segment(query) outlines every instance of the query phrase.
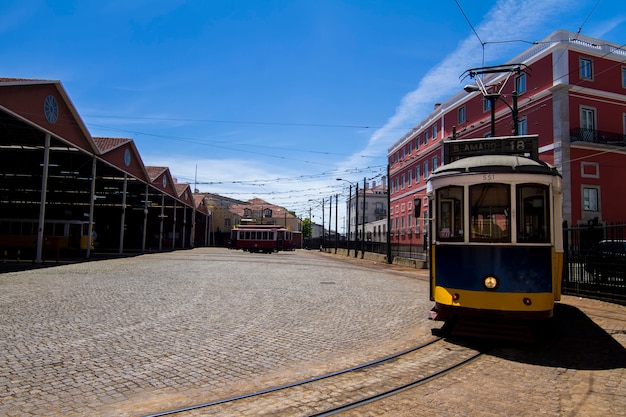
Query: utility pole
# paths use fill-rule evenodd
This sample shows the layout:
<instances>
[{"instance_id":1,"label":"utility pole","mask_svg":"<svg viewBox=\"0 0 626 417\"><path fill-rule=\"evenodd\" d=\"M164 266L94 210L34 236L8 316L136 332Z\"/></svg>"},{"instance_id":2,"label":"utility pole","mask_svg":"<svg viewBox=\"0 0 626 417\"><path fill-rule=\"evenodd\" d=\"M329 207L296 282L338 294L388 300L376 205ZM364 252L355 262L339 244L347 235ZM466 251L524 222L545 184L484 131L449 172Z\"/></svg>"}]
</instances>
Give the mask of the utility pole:
<instances>
[{"instance_id":1,"label":"utility pole","mask_svg":"<svg viewBox=\"0 0 626 417\"><path fill-rule=\"evenodd\" d=\"M367 188L366 177L364 177L363 196L363 206L362 221L361 252L361 259L365 258L364 257L365 247L365 226L366 204L366 192Z\"/></svg>"},{"instance_id":2,"label":"utility pole","mask_svg":"<svg viewBox=\"0 0 626 417\"><path fill-rule=\"evenodd\" d=\"M387 249L387 263L390 264L392 263L391 238L391 224L390 209L391 205L390 192L390 186L389 188L390 180L390 166L388 163L387 168L387 182L386 186L387 198L387 231L386 235Z\"/></svg>"},{"instance_id":3,"label":"utility pole","mask_svg":"<svg viewBox=\"0 0 626 417\"><path fill-rule=\"evenodd\" d=\"M338 244L338 194L335 194L335 254L337 254Z\"/></svg>"}]
</instances>

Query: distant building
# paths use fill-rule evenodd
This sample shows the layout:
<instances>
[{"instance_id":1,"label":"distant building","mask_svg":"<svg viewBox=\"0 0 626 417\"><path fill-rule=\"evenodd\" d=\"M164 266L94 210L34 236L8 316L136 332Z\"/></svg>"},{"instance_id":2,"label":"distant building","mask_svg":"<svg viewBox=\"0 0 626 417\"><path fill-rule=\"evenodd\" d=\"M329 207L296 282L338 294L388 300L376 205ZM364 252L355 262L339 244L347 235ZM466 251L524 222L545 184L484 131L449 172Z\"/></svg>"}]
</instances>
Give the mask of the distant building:
<instances>
[{"instance_id":1,"label":"distant building","mask_svg":"<svg viewBox=\"0 0 626 417\"><path fill-rule=\"evenodd\" d=\"M370 184L359 184L358 197L357 196L356 187L352 187L352 193L346 201L346 229L346 236L348 240L354 240L357 228L359 239L362 239L363 233L363 224L366 224L365 231L374 231L373 226L368 226L369 223L377 222L377 227L381 220L387 219L388 213L388 203L387 184L386 177L383 177L379 184L374 181ZM386 233L386 225L383 232L381 233ZM357 199L358 201L358 214L357 211Z\"/></svg>"},{"instance_id":2,"label":"distant building","mask_svg":"<svg viewBox=\"0 0 626 417\"><path fill-rule=\"evenodd\" d=\"M238 218L241 224L258 224L281 225L293 231L301 231L301 220L287 210L286 208L272 204L259 198L255 198L244 202L234 203L230 205L229 210L232 213Z\"/></svg>"}]
</instances>

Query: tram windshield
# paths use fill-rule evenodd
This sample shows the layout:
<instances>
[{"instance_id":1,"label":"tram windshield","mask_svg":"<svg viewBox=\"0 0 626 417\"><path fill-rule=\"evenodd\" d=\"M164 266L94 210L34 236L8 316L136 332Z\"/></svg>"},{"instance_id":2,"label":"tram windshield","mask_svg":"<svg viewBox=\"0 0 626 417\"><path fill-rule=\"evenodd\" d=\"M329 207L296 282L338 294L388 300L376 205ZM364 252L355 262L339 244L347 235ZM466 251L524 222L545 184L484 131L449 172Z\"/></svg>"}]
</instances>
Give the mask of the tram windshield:
<instances>
[{"instance_id":1,"label":"tram windshield","mask_svg":"<svg viewBox=\"0 0 626 417\"><path fill-rule=\"evenodd\" d=\"M510 184L492 183L483 183L470 186L466 189L461 186L447 186L436 190L436 239L443 242L465 242L465 224L470 223L467 230L469 242L489 242L510 243L512 239L512 221L516 226L516 241L520 243L551 243L550 204L550 186L534 183L520 184L512 188ZM465 197L469 200L469 213L465 212ZM514 201L516 210L511 210Z\"/></svg>"},{"instance_id":2,"label":"tram windshield","mask_svg":"<svg viewBox=\"0 0 626 417\"><path fill-rule=\"evenodd\" d=\"M437 222L437 234L439 239L443 241L463 241L464 222L463 209L464 205L463 200L463 187L457 186L450 186L437 190L438 211Z\"/></svg>"},{"instance_id":3,"label":"tram windshield","mask_svg":"<svg viewBox=\"0 0 626 417\"><path fill-rule=\"evenodd\" d=\"M511 202L510 193L510 184L483 183L469 187L470 219L470 241L493 242L511 242L510 225Z\"/></svg>"},{"instance_id":4,"label":"tram windshield","mask_svg":"<svg viewBox=\"0 0 626 417\"><path fill-rule=\"evenodd\" d=\"M550 242L550 235L549 210L548 199L549 191L547 186L538 184L522 184L517 187L517 199L518 205L517 216L518 242L524 242L539 243Z\"/></svg>"}]
</instances>

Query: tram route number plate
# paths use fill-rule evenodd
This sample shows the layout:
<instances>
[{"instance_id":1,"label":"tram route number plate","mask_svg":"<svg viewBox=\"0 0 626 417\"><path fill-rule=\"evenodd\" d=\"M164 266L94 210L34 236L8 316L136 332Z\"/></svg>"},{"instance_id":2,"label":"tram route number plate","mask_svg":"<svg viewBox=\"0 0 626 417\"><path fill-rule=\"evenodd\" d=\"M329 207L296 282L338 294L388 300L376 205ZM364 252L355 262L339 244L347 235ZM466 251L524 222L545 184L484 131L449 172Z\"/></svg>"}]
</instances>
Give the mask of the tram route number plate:
<instances>
[{"instance_id":1,"label":"tram route number plate","mask_svg":"<svg viewBox=\"0 0 626 417\"><path fill-rule=\"evenodd\" d=\"M538 135L527 135L525 136L516 136L474 139L456 140L448 140L444 141L444 159L446 163L466 157L484 155L521 155L528 156L535 160L538 159Z\"/></svg>"}]
</instances>

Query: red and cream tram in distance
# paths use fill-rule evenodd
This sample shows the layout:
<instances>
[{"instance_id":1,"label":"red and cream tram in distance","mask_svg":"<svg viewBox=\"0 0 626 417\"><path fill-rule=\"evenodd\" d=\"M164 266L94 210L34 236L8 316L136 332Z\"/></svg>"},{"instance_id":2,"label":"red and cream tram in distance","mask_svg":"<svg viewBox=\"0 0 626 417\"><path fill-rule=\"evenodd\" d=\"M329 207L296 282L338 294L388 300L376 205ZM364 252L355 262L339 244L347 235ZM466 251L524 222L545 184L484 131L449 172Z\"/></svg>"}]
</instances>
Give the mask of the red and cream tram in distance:
<instances>
[{"instance_id":1,"label":"red and cream tram in distance","mask_svg":"<svg viewBox=\"0 0 626 417\"><path fill-rule=\"evenodd\" d=\"M288 229L280 225L238 225L233 228L231 232L231 248L252 252L256 252L271 253L277 251L290 251L295 249L293 238L293 233Z\"/></svg>"}]
</instances>

